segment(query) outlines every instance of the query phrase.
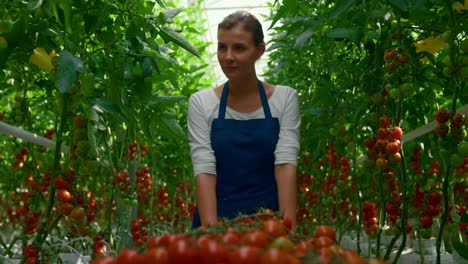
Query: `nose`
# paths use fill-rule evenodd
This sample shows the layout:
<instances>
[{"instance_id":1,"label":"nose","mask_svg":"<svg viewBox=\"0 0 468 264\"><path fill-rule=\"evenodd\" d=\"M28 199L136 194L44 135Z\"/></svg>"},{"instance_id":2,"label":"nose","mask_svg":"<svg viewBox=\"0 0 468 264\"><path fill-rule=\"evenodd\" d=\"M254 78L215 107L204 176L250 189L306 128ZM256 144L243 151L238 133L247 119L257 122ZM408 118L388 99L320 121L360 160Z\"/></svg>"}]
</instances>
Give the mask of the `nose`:
<instances>
[{"instance_id":1,"label":"nose","mask_svg":"<svg viewBox=\"0 0 468 264\"><path fill-rule=\"evenodd\" d=\"M232 50L231 48L227 48L226 53L226 57L225 55L226 60L232 61L234 59Z\"/></svg>"}]
</instances>

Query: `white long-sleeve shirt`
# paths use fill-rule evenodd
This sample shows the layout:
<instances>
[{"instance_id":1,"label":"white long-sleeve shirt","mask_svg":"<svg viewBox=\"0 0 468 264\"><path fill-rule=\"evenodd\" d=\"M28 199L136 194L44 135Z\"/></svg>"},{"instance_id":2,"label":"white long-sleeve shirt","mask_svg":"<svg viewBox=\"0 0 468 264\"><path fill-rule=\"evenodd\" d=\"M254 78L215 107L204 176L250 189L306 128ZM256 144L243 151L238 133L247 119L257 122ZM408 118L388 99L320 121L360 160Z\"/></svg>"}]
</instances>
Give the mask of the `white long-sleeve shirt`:
<instances>
[{"instance_id":1,"label":"white long-sleeve shirt","mask_svg":"<svg viewBox=\"0 0 468 264\"><path fill-rule=\"evenodd\" d=\"M195 176L201 173L207 173L216 175L216 162L214 152L211 146L210 133L211 135L211 126L213 119L218 118L220 100L215 93L213 89L205 89L192 94L189 100L188 111L188 129L189 133L188 137L191 150L191 158ZM280 125L279 139L274 153L275 157L275 165L287 163L297 165L297 159L300 146L299 145L300 136L299 132L300 124L300 117L297 91L287 86L276 85L274 90L268 101L272 116L278 118ZM234 110L227 106L226 109L225 119L231 119L244 120L260 118L266 118L262 106L256 111L248 113L241 113Z\"/></svg>"}]
</instances>

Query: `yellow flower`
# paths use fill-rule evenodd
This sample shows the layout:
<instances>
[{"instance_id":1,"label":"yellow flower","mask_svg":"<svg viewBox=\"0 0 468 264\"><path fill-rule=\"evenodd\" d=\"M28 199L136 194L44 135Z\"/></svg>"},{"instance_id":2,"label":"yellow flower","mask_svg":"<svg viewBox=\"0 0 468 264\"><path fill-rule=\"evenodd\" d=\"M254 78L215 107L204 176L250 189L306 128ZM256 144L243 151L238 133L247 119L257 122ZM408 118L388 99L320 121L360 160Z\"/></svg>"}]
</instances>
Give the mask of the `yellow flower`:
<instances>
[{"instance_id":1,"label":"yellow flower","mask_svg":"<svg viewBox=\"0 0 468 264\"><path fill-rule=\"evenodd\" d=\"M54 67L52 63L51 57L46 51L44 48L35 48L34 50L34 54L30 56L29 60L38 67L46 72L50 72Z\"/></svg>"},{"instance_id":2,"label":"yellow flower","mask_svg":"<svg viewBox=\"0 0 468 264\"><path fill-rule=\"evenodd\" d=\"M440 35L436 37L430 37L422 40L416 41L418 42L413 43L416 48L416 53L423 52L428 52L433 54L434 53L441 49L446 43L442 40L442 35Z\"/></svg>"},{"instance_id":3,"label":"yellow flower","mask_svg":"<svg viewBox=\"0 0 468 264\"><path fill-rule=\"evenodd\" d=\"M460 1L459 3L458 1L453 3L452 6L453 10L454 10L460 13L465 12L462 10L468 10L468 0L465 0L464 4L463 5Z\"/></svg>"}]
</instances>

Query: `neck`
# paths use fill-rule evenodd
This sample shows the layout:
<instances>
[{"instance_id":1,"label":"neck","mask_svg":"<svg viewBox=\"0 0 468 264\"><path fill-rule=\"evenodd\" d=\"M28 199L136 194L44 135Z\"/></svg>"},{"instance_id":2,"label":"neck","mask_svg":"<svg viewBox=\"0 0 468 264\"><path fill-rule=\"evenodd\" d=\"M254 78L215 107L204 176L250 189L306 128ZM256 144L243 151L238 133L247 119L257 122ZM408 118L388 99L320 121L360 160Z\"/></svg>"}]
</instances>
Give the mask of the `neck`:
<instances>
[{"instance_id":1,"label":"neck","mask_svg":"<svg viewBox=\"0 0 468 264\"><path fill-rule=\"evenodd\" d=\"M256 74L252 74L252 75L246 78L238 80L229 80L229 95L235 97L239 96L243 96L258 92L258 80Z\"/></svg>"}]
</instances>

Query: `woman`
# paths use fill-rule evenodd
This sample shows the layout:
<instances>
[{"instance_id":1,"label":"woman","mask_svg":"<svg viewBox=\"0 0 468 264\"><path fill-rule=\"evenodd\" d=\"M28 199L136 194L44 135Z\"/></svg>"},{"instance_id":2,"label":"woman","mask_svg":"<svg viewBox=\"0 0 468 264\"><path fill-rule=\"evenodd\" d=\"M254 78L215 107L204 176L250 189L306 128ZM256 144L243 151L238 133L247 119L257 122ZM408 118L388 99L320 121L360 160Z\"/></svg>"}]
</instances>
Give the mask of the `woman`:
<instances>
[{"instance_id":1,"label":"woman","mask_svg":"<svg viewBox=\"0 0 468 264\"><path fill-rule=\"evenodd\" d=\"M219 217L234 218L240 213L251 214L257 212L258 208L267 208L277 211L291 219L295 229L296 211L296 174L297 156L299 149L299 133L300 119L298 107L298 97L296 91L286 86L273 85L259 81L255 71L255 63L265 51L262 28L258 20L248 12L238 11L226 17L218 26L218 45L217 56L221 67L228 80L225 84L212 89L202 90L192 95L189 101L188 124L191 155L196 181L197 208L192 226L217 224Z\"/></svg>"}]
</instances>

